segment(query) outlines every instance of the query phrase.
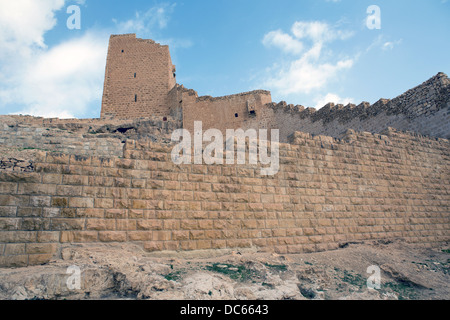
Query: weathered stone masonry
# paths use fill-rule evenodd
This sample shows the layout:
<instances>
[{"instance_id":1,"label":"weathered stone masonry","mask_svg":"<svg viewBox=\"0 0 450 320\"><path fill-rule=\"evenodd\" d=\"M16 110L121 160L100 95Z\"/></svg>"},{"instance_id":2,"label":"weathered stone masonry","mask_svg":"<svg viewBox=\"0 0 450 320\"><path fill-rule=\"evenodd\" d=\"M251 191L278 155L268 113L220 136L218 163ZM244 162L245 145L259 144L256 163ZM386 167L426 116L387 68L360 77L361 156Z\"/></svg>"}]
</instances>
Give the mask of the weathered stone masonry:
<instances>
[{"instance_id":1,"label":"weathered stone masonry","mask_svg":"<svg viewBox=\"0 0 450 320\"><path fill-rule=\"evenodd\" d=\"M374 133L379 133L391 127L401 131L407 131L416 132L424 135L449 139L450 135L450 79L442 72L420 85L391 100L381 99L373 105L366 102L357 105L335 105L331 103L319 110L290 105L285 102L268 104L271 123L271 127L280 129L280 136L283 141L287 141L287 137L294 131L300 131L318 135L326 135L339 138L350 128L357 131L364 131Z\"/></svg>"},{"instance_id":2,"label":"weathered stone masonry","mask_svg":"<svg viewBox=\"0 0 450 320\"><path fill-rule=\"evenodd\" d=\"M111 36L108 52L106 67L101 117L105 118L110 116L129 119L159 115L170 115L170 103L168 99L169 91L176 85L175 73L176 69L172 64L168 46L162 46L151 40L137 39L135 34L127 34L129 35Z\"/></svg>"},{"instance_id":3,"label":"weathered stone masonry","mask_svg":"<svg viewBox=\"0 0 450 320\"><path fill-rule=\"evenodd\" d=\"M275 177L262 177L257 166L238 166L174 165L170 159L171 147L150 142L129 140L125 143L123 158L88 157L40 152L33 172L5 171L0 173L0 266L20 266L43 263L56 256L61 245L71 243L94 243L137 242L148 250L181 250L252 247L284 253L307 252L335 249L346 242L379 239L402 238L417 245L431 246L450 239L450 196L448 186L450 182L450 148L448 141L406 134L391 130L384 135L348 132L343 140L297 132L290 137L291 144L280 144L280 171Z\"/></svg>"},{"instance_id":4,"label":"weathered stone masonry","mask_svg":"<svg viewBox=\"0 0 450 320\"><path fill-rule=\"evenodd\" d=\"M111 36L107 61L101 119L47 119L17 116L0 116L0 147L14 155L28 148L30 159L0 158L0 267L12 267L39 264L59 256L62 246L79 243L110 244L129 242L140 244L148 251L256 247L260 249L282 253L310 252L336 249L349 242L379 239L404 239L419 246L434 246L450 240L450 142L444 138L450 138L450 80L443 72L392 100L382 99L373 105L366 103L344 106L330 104L319 110L272 102L270 92L261 90L220 97L199 97L196 92L177 84L168 47L131 35ZM174 129L183 128L193 131L193 121L203 121L203 129L280 129L280 171L273 177L261 176L257 165L175 165L171 160L170 136Z\"/></svg>"},{"instance_id":5,"label":"weathered stone masonry","mask_svg":"<svg viewBox=\"0 0 450 320\"><path fill-rule=\"evenodd\" d=\"M221 97L199 97L196 91L177 84L174 74L175 68L172 64L168 47L160 45L151 40L137 39L135 34L128 35L115 35L111 37L106 67L104 91L101 117L131 119L142 117L158 116L168 119L172 117L183 122L183 128L192 129L194 121L202 121L205 129L213 128L222 130L242 128L265 129L280 129L280 140L286 143L289 135L297 131L307 132L316 135L326 135L339 138L349 129L377 133L392 127L398 130L417 132L423 135L450 139L450 79L442 72L422 84L391 100L381 99L372 105L366 101L356 105L340 105L328 104L319 110L298 105L290 105L285 102L273 103L269 91L260 90Z\"/></svg>"}]
</instances>

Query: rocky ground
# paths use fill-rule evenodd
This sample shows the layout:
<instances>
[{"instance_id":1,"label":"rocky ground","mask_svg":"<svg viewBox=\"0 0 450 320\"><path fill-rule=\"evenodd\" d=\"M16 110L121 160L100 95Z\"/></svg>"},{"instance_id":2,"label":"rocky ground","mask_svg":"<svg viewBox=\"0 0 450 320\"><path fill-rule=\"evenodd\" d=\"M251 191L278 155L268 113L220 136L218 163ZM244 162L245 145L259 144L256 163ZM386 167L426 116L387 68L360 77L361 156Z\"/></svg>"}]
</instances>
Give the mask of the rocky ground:
<instances>
[{"instance_id":1,"label":"rocky ground","mask_svg":"<svg viewBox=\"0 0 450 320\"><path fill-rule=\"evenodd\" d=\"M258 252L251 249L236 251L227 250L172 253L149 253L132 244L118 246L74 246L63 248L62 259L55 260L46 265L15 269L0 269L0 300L51 299L60 300L99 299L206 300L256 300L309 299L330 300L349 299L353 300L450 299L450 252L448 246L432 249L421 249L403 242L371 242L369 243L349 244L344 248L329 252L282 255ZM381 269L381 286L379 291L367 288L368 273L367 268L374 265ZM69 290L70 284L75 285L74 275L67 272L72 265L80 269L80 289Z\"/></svg>"}]
</instances>

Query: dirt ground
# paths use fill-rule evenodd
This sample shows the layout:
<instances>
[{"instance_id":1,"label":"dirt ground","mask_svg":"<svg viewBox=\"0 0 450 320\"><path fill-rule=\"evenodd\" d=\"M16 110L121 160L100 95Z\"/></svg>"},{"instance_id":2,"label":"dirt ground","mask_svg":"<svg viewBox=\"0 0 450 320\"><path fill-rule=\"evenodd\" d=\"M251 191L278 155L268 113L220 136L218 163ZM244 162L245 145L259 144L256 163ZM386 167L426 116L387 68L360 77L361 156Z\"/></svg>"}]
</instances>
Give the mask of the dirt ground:
<instances>
[{"instance_id":1,"label":"dirt ground","mask_svg":"<svg viewBox=\"0 0 450 320\"><path fill-rule=\"evenodd\" d=\"M401 241L391 242L374 242L350 244L336 251L315 253L282 255L260 252L255 249L181 252L169 252L149 253L135 245L71 246L62 249L62 259L55 260L45 265L14 269L0 269L0 300L79 300L140 299L163 300L363 300L446 300L450 298L450 277L449 273L450 253L448 245L432 249L419 248ZM367 283L371 274L366 272L371 265L379 268L381 277L380 289L369 289ZM79 278L74 270L79 270Z\"/></svg>"}]
</instances>

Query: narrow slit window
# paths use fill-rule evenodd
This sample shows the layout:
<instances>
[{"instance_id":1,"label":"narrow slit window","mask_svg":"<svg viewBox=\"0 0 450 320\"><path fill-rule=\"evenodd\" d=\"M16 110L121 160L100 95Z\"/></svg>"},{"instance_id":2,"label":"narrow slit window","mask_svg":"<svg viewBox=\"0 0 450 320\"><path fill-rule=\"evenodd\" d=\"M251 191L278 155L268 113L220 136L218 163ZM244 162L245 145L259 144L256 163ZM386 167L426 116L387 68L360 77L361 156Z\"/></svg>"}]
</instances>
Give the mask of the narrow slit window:
<instances>
[{"instance_id":1,"label":"narrow slit window","mask_svg":"<svg viewBox=\"0 0 450 320\"><path fill-rule=\"evenodd\" d=\"M236 113L235 116L237 119L239 117L238 113Z\"/></svg>"},{"instance_id":2,"label":"narrow slit window","mask_svg":"<svg viewBox=\"0 0 450 320\"><path fill-rule=\"evenodd\" d=\"M134 78L136 78L137 74L135 72L134 74Z\"/></svg>"},{"instance_id":3,"label":"narrow slit window","mask_svg":"<svg viewBox=\"0 0 450 320\"><path fill-rule=\"evenodd\" d=\"M135 96L135 102L137 102L137 93Z\"/></svg>"}]
</instances>

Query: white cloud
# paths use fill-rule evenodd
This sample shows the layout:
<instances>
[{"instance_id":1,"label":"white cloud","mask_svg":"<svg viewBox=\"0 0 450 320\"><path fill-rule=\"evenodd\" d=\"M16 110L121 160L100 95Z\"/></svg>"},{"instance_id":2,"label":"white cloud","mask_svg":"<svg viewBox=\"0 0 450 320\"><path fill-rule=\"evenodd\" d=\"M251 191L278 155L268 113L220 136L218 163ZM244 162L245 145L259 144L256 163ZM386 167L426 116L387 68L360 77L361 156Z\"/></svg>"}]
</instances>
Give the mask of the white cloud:
<instances>
[{"instance_id":1,"label":"white cloud","mask_svg":"<svg viewBox=\"0 0 450 320\"><path fill-rule=\"evenodd\" d=\"M108 36L93 32L87 32L82 36L65 41L50 48L45 43L45 33L58 25L54 14L65 6L65 0L16 0L0 2L0 44L2 48L0 58L0 113L19 113L50 117L71 117L82 114L92 101L99 100L101 96Z\"/></svg>"},{"instance_id":2,"label":"white cloud","mask_svg":"<svg viewBox=\"0 0 450 320\"><path fill-rule=\"evenodd\" d=\"M368 47L366 50L366 53L374 49L380 49L383 51L387 51L392 50L396 47L400 45L403 41L402 39L392 41L387 40L385 36L381 35L378 35L372 42Z\"/></svg>"},{"instance_id":3,"label":"white cloud","mask_svg":"<svg viewBox=\"0 0 450 320\"><path fill-rule=\"evenodd\" d=\"M311 63L306 53L303 58L293 61L288 69L279 71L279 74L274 77L267 80L266 85L274 88L284 95L298 93L309 93L313 90L323 88L329 80L335 78L338 72L353 67L353 59L341 60L335 64L327 63L317 64Z\"/></svg>"},{"instance_id":4,"label":"white cloud","mask_svg":"<svg viewBox=\"0 0 450 320\"><path fill-rule=\"evenodd\" d=\"M316 109L320 109L329 103L334 103L335 105L340 104L346 105L350 103L354 103L354 99L350 98L341 98L341 97L337 95L332 93L328 93L328 94L322 97L319 97L314 100L315 102L315 107Z\"/></svg>"},{"instance_id":5,"label":"white cloud","mask_svg":"<svg viewBox=\"0 0 450 320\"><path fill-rule=\"evenodd\" d=\"M314 21L310 22L298 21L300 22L295 22L291 29L292 32L297 39L309 39L316 43L321 43L328 42L332 41L336 39L344 40L351 37L354 33L350 31L346 31L340 30L335 29L326 23L318 21Z\"/></svg>"},{"instance_id":6,"label":"white cloud","mask_svg":"<svg viewBox=\"0 0 450 320\"><path fill-rule=\"evenodd\" d=\"M166 27L175 5L159 5L150 9L144 13L138 13L135 19L117 23L116 30L99 31L93 30L84 31L82 35L68 31L69 38L49 48L45 41L45 34L59 25L54 15L70 2L63 0L18 0L10 1L0 0L0 74L0 113L28 114L36 116L68 118L84 116L90 107L94 106L100 110L108 42L110 33L135 32L151 32L155 29L162 29ZM191 46L192 42L176 39L167 40L181 47ZM76 0L76 4L85 5L88 1ZM65 28L65 21L60 21L61 28ZM90 110L89 115L94 114Z\"/></svg>"},{"instance_id":7,"label":"white cloud","mask_svg":"<svg viewBox=\"0 0 450 320\"><path fill-rule=\"evenodd\" d=\"M155 30L162 29L166 28L174 9L176 5L175 3L170 5L163 3L165 4L160 4L149 9L145 12L136 12L134 18L123 22L117 22L117 20L112 20L117 24L117 28L120 33L148 33L152 34Z\"/></svg>"},{"instance_id":8,"label":"white cloud","mask_svg":"<svg viewBox=\"0 0 450 320\"><path fill-rule=\"evenodd\" d=\"M344 58L333 62L324 57L323 50L329 43L335 40L345 40L352 36L353 32L339 30L326 23L318 21L306 22L300 21L294 23L291 29L293 36L286 34L281 31L272 31L265 35L263 42L264 46L274 45L274 41L267 41L267 38L272 39L276 37L279 40L275 43L282 51L294 53L300 51L292 49L297 47L309 45L309 49L283 67L274 75L268 75L263 84L266 87L282 95L302 93L308 94L313 90L323 88L331 79L335 79L341 71L352 68L354 60L350 58ZM296 47L293 47L292 43L296 43Z\"/></svg>"},{"instance_id":9,"label":"white cloud","mask_svg":"<svg viewBox=\"0 0 450 320\"><path fill-rule=\"evenodd\" d=\"M87 33L82 37L67 41L35 57L26 67L17 86L9 94L18 102L23 103L26 107L15 113L30 114L37 116L65 118L83 114L90 102L97 100L101 97L106 57L107 37L93 33Z\"/></svg>"},{"instance_id":10,"label":"white cloud","mask_svg":"<svg viewBox=\"0 0 450 320\"><path fill-rule=\"evenodd\" d=\"M54 13L63 7L65 0L43 0L39 1L31 0L16 0L12 1L1 1L0 4L0 39L0 46L2 49L0 52L0 59L11 56L12 53L21 57L30 55L33 48L45 48L44 35L47 31L51 30L56 24Z\"/></svg>"},{"instance_id":11,"label":"white cloud","mask_svg":"<svg viewBox=\"0 0 450 320\"><path fill-rule=\"evenodd\" d=\"M402 43L402 39L395 41L388 41L383 44L381 48L382 48L383 51L393 50L394 48Z\"/></svg>"},{"instance_id":12,"label":"white cloud","mask_svg":"<svg viewBox=\"0 0 450 320\"><path fill-rule=\"evenodd\" d=\"M394 43L392 42L385 42L382 47L383 50L390 50L394 48Z\"/></svg>"},{"instance_id":13,"label":"white cloud","mask_svg":"<svg viewBox=\"0 0 450 320\"><path fill-rule=\"evenodd\" d=\"M113 21L116 25L115 33L121 34L132 33L136 33L139 37L150 38L160 43L169 45L171 49L171 53L174 54L174 51L178 48L189 48L194 44L190 39L166 38L161 39L159 32L167 27L171 16L175 9L176 3L171 4L163 3L150 8L146 12L137 11L132 19L124 21L117 21L117 19L113 19Z\"/></svg>"},{"instance_id":14,"label":"white cloud","mask_svg":"<svg viewBox=\"0 0 450 320\"><path fill-rule=\"evenodd\" d=\"M291 29L292 32L296 38L301 39L309 38L315 42L321 42L325 40L325 38L329 33L329 29L328 24L321 22L317 21L307 22L299 21L301 22L295 22Z\"/></svg>"},{"instance_id":15,"label":"white cloud","mask_svg":"<svg viewBox=\"0 0 450 320\"><path fill-rule=\"evenodd\" d=\"M302 42L301 42L289 35L284 33L280 30L275 30L277 31L272 31L268 33L264 36L263 43L266 47L272 46L277 47L283 51L287 53L300 54L303 50L303 46Z\"/></svg>"}]
</instances>

